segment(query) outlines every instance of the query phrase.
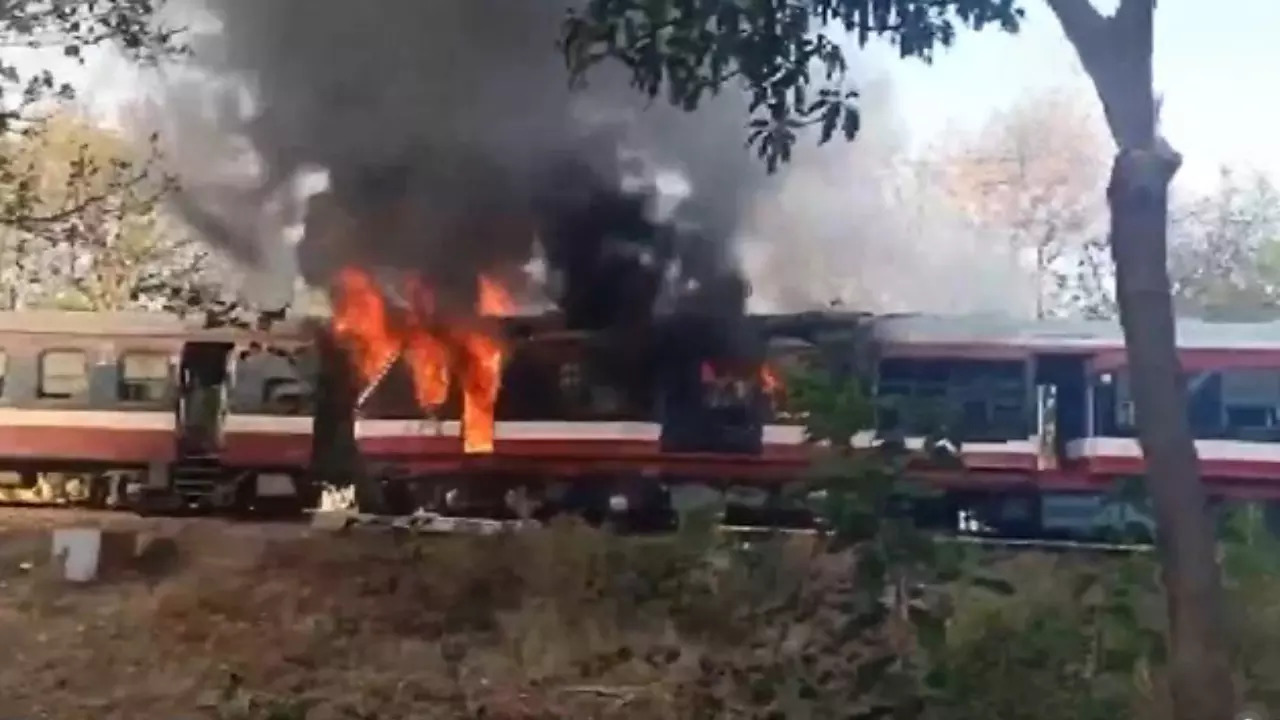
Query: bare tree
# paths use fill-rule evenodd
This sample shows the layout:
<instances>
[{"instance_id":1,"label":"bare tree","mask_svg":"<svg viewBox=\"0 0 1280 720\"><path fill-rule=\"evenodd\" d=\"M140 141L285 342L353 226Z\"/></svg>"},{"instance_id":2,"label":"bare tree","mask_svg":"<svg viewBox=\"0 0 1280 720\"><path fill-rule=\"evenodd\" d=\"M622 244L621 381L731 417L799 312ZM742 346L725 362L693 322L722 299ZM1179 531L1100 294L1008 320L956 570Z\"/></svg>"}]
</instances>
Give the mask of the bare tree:
<instances>
[{"instance_id":1,"label":"bare tree","mask_svg":"<svg viewBox=\"0 0 1280 720\"><path fill-rule=\"evenodd\" d=\"M762 311L795 311L824 307L833 302L867 311L990 312L1007 308L1012 298L1031 304L1029 276L1018 267L1012 248L1004 254L990 246L990 229L981 227L947 196L949 169L940 153L914 150L906 141L890 83L876 80L863 88L863 98L869 105L862 117L864 130L859 142L832 149L799 146L792 161L778 170L774 185L758 195L745 224L744 254L753 288L752 302Z\"/></svg>"},{"instance_id":2,"label":"bare tree","mask_svg":"<svg viewBox=\"0 0 1280 720\"><path fill-rule=\"evenodd\" d=\"M1280 317L1280 190L1263 174L1244 176L1223 168L1216 189L1203 195L1184 198L1178 202L1170 223L1170 271L1176 309L1181 314L1221 320L1251 320Z\"/></svg>"},{"instance_id":3,"label":"bare tree","mask_svg":"<svg viewBox=\"0 0 1280 720\"><path fill-rule=\"evenodd\" d=\"M1096 315L1097 298L1088 296L1104 289L1105 283L1093 273L1106 272L1097 262L1095 248L1105 236L1106 210L1103 192L1107 177L1107 156L1112 150L1102 120L1077 96L1061 89L1030 95L994 115L975 133L945 138L936 161L941 167L947 198L967 214L988 237L1003 237L1034 274L1036 317L1076 314Z\"/></svg>"},{"instance_id":4,"label":"bare tree","mask_svg":"<svg viewBox=\"0 0 1280 720\"><path fill-rule=\"evenodd\" d=\"M92 51L108 47L122 51L128 58L147 63L183 50L177 43L178 31L156 21L167 0L9 0L0 5L0 45L8 50L0 62L0 225L27 237L59 235L71 217L116 197L122 186L145 181L148 167L116 164L106 167L97 165L92 157L76 151L57 155L45 153L36 161L31 152L33 138L47 137L51 130L45 126L74 94L72 86L54 70L61 64L71 68ZM57 177L64 184L51 195L51 179ZM65 165L59 172L51 168L55 160ZM36 62L17 63L21 56Z\"/></svg>"},{"instance_id":5,"label":"bare tree","mask_svg":"<svg viewBox=\"0 0 1280 720\"><path fill-rule=\"evenodd\" d=\"M23 167L20 188L8 188L11 197L26 194L20 201L28 218L41 217L40 222L18 221L0 230L0 256L5 260L0 275L3 307L50 306L88 310L112 310L163 305L168 295L162 288L183 287L204 279L212 268L206 251L193 240L187 230L164 211L163 203L172 186L171 180L158 171L154 147L139 148L112 131L99 127L65 108L24 133L8 140L3 147L11 165Z\"/></svg>"}]
</instances>

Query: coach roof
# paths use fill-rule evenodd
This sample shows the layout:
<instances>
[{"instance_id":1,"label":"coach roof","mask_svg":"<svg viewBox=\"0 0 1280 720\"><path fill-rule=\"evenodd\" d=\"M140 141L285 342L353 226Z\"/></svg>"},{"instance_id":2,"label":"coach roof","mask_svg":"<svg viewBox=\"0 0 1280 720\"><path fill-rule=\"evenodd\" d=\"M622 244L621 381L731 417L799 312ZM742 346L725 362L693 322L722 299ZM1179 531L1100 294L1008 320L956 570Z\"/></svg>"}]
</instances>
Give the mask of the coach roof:
<instances>
[{"instance_id":1,"label":"coach roof","mask_svg":"<svg viewBox=\"0 0 1280 720\"><path fill-rule=\"evenodd\" d=\"M996 315L901 315L879 319L876 324L878 337L889 342L907 344L932 344L1021 347L1033 350L1065 350L1118 349L1124 347L1123 333L1117 322L1046 319L1032 320ZM1280 322L1222 322L1180 318L1177 322L1178 346L1185 350L1280 350Z\"/></svg>"},{"instance_id":2,"label":"coach roof","mask_svg":"<svg viewBox=\"0 0 1280 720\"><path fill-rule=\"evenodd\" d=\"M234 328L204 328L202 315L197 314L183 318L173 314L143 311L118 311L100 312L45 310L0 311L0 333L15 334L157 337L188 337L194 340L225 341L249 340L253 338L303 340L307 337L305 321L291 320L278 322L268 331L257 331Z\"/></svg>"}]
</instances>

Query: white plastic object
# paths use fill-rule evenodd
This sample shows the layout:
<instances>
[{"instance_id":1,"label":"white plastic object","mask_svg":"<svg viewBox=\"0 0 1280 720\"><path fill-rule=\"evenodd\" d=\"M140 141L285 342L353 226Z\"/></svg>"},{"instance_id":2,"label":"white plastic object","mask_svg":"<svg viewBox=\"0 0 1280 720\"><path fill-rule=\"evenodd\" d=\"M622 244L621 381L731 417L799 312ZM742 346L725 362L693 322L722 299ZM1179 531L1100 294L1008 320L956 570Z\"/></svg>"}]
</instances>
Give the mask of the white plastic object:
<instances>
[{"instance_id":1,"label":"white plastic object","mask_svg":"<svg viewBox=\"0 0 1280 720\"><path fill-rule=\"evenodd\" d=\"M83 583L92 582L98 575L102 546L102 530L94 528L62 528L53 530L52 539L52 552L54 558L62 563L64 577L68 582Z\"/></svg>"}]
</instances>

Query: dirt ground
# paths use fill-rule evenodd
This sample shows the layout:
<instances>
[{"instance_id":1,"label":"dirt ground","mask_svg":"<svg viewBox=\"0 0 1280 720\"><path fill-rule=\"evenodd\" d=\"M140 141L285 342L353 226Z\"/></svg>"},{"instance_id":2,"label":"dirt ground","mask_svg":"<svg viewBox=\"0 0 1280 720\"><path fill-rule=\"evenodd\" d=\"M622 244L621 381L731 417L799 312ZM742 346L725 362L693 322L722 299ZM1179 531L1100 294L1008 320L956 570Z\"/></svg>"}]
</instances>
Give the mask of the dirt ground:
<instances>
[{"instance_id":1,"label":"dirt ground","mask_svg":"<svg viewBox=\"0 0 1280 720\"><path fill-rule=\"evenodd\" d=\"M338 534L297 525L234 524L210 520L155 520L103 513L0 509L0 645L5 648L0 674L0 716L18 718L168 720L187 718L299 720L433 718L677 717L684 687L708 668L681 636L680 622L711 623L724 613L713 593L702 593L701 605L658 611L634 598L660 596L672 559L633 551L623 560L581 529L539 531L519 538L413 538L356 530ZM122 571L89 586L69 585L50 558L50 529L88 524L139 532L142 552ZM606 565L615 561L639 569L622 582Z\"/></svg>"},{"instance_id":2,"label":"dirt ground","mask_svg":"<svg viewBox=\"0 0 1280 720\"><path fill-rule=\"evenodd\" d=\"M248 653L264 652L265 646L211 615L200 617L203 604L228 598L222 593L246 586L276 543L306 542L309 534L305 527L230 524L195 520L147 520L124 514L20 508L0 508L0 642L6 649L6 662L0 673L0 714L10 717L191 717L203 705L214 705L209 689L219 687ZM121 573L85 587L63 582L49 552L52 528L93 526L139 532L139 544L151 548ZM265 625L265 614L240 620ZM253 598L242 594L246 613Z\"/></svg>"}]
</instances>

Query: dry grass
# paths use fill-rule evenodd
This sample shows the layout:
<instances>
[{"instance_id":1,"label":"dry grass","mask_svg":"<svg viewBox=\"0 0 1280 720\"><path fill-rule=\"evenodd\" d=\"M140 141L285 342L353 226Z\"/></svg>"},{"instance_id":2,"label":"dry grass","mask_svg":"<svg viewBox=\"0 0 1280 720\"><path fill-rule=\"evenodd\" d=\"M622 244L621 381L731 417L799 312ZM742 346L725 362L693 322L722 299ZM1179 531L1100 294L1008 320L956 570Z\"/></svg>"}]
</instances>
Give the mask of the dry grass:
<instances>
[{"instance_id":1,"label":"dry grass","mask_svg":"<svg viewBox=\"0 0 1280 720\"><path fill-rule=\"evenodd\" d=\"M141 523L150 547L124 575L89 587L72 587L60 580L48 558L48 531L0 513L0 645L6 652L0 675L0 716L56 719L379 720L482 717L515 720L543 718L760 718L801 716L789 704L806 689L811 717L845 716L859 699L847 686L861 649L830 645L851 573L845 556L819 553L804 539L780 540L754 553L752 563L726 562L726 552L687 538L624 541L571 524L517 536L417 538L355 532L339 536L290 527L166 521ZM958 592L959 613L949 633L963 667L947 717L1116 717L1109 705L1083 715L1077 699L1110 691L1139 718L1164 716L1159 674L1138 674L1113 685L1063 681L1088 653L1075 629L1083 626L1087 612L1064 592L1085 561L1022 554L998 561L1004 576L1018 579L1019 593L1009 599ZM1268 575L1232 589L1249 629L1243 660L1252 700L1275 700L1275 578ZM92 524L120 525L119 515L90 517ZM1159 613L1158 601L1139 615Z\"/></svg>"},{"instance_id":2,"label":"dry grass","mask_svg":"<svg viewBox=\"0 0 1280 720\"><path fill-rule=\"evenodd\" d=\"M139 561L127 576L90 587L71 587L59 580L47 558L47 532L6 530L0 539L0 642L7 650L0 689L0 711L11 716L55 718L300 718L352 718L519 717L680 717L699 687L706 687L707 657L718 643L741 638L742 628L733 626L743 595L721 584L732 578L707 570L701 550L681 551L676 541L620 541L572 525L516 537L399 539L386 535L270 537L199 523L160 532L173 539L174 557ZM810 552L798 544L779 551L803 560Z\"/></svg>"}]
</instances>

